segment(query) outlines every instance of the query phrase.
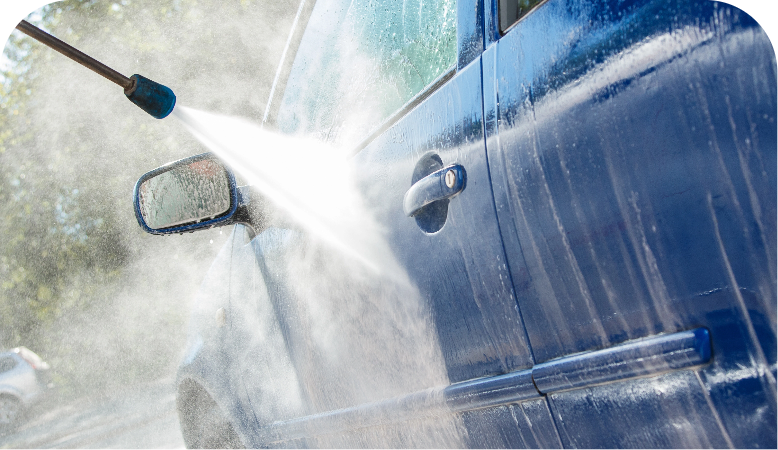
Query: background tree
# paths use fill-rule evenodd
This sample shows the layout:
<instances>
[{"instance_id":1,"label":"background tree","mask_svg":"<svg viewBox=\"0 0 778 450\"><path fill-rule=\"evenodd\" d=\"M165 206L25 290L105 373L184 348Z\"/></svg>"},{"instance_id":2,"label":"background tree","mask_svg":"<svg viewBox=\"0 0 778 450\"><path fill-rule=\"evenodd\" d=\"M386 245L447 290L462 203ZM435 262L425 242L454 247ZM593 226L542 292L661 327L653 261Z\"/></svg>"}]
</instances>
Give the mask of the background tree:
<instances>
[{"instance_id":1,"label":"background tree","mask_svg":"<svg viewBox=\"0 0 778 450\"><path fill-rule=\"evenodd\" d=\"M157 121L125 99L121 88L16 31L3 49L6 60L0 78L0 283L0 346L9 347L24 345L41 354L54 367L57 380L66 393L73 394L166 375L173 371L183 349L189 301L229 228L167 239L142 233L135 220L130 196L139 175L164 163L206 151L171 117ZM136 72L171 87L183 105L260 121L274 75L298 2L175 0L68 0L48 5L32 14L27 20L128 76Z\"/></svg>"}]
</instances>

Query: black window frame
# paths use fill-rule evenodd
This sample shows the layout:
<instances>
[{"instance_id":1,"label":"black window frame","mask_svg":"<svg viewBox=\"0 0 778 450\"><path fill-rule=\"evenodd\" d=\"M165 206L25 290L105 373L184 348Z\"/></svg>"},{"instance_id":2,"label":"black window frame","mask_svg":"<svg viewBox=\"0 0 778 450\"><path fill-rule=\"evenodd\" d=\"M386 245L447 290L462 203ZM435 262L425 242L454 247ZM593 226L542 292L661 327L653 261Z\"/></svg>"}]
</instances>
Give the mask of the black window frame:
<instances>
[{"instance_id":1,"label":"black window frame","mask_svg":"<svg viewBox=\"0 0 778 450\"><path fill-rule=\"evenodd\" d=\"M504 30L502 27L502 15L501 11L503 10L502 6L507 0L495 0L497 4L496 13L496 19L497 27L500 37L504 36L527 16L549 1L550 0L540 0L529 8L529 9L523 12L509 25Z\"/></svg>"}]
</instances>

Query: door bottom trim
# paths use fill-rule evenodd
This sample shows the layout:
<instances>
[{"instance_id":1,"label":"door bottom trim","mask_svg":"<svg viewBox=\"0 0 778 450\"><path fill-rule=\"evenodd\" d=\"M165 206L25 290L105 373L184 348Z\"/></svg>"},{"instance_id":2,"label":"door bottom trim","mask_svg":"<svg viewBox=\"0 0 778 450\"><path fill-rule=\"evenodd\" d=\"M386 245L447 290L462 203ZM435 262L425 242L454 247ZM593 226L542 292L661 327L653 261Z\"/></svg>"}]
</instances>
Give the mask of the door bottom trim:
<instances>
[{"instance_id":1,"label":"door bottom trim","mask_svg":"<svg viewBox=\"0 0 778 450\"><path fill-rule=\"evenodd\" d=\"M544 394L573 389L578 389L615 381L633 378L658 375L663 373L706 364L711 361L712 355L709 331L705 327L691 330L658 336L628 342L604 349L564 357L537 365L532 368L532 377L539 391Z\"/></svg>"},{"instance_id":2,"label":"door bottom trim","mask_svg":"<svg viewBox=\"0 0 778 450\"><path fill-rule=\"evenodd\" d=\"M712 358L710 335L706 327L630 341L608 348L571 355L539 364L530 369L456 383L443 388L434 388L395 398L273 423L260 430L261 440L271 443L400 422L420 417L452 414L539 399L547 394L641 377L655 376L672 371L688 369L709 363Z\"/></svg>"}]
</instances>

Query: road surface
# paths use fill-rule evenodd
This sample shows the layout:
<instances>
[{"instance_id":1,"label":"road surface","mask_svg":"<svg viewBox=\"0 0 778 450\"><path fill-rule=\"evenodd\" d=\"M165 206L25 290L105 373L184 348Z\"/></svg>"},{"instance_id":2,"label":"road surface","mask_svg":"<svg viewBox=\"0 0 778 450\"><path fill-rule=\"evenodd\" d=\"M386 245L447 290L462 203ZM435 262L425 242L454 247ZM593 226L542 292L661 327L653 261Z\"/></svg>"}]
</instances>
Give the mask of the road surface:
<instances>
[{"instance_id":1,"label":"road surface","mask_svg":"<svg viewBox=\"0 0 778 450\"><path fill-rule=\"evenodd\" d=\"M0 437L0 447L5 448L184 448L175 405L175 393L172 379L128 388L109 397L82 399L63 405L53 404L45 407L14 432Z\"/></svg>"}]
</instances>

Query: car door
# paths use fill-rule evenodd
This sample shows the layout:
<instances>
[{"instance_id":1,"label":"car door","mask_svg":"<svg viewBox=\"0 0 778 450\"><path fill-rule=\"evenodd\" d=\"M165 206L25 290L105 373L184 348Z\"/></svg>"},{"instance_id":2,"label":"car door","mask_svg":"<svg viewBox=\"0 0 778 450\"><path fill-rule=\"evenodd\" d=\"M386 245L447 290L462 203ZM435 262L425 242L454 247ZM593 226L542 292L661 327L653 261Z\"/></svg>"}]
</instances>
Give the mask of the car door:
<instances>
[{"instance_id":1,"label":"car door","mask_svg":"<svg viewBox=\"0 0 778 450\"><path fill-rule=\"evenodd\" d=\"M533 379L549 403L565 447L776 447L775 345L776 149L775 56L766 35L751 18L730 6L714 2L661 0L620 2L547 0L517 20L499 22L508 2L486 2L487 47L483 56L487 152L498 217L511 277L536 363ZM644 352L634 359L570 357L581 352L603 355L623 341L673 335L694 329L712 344L712 362L700 368L674 368L649 362L663 353L659 340L635 342ZM630 363L645 377L604 384L587 372L630 378ZM562 384L542 375L576 358L575 372L558 371Z\"/></svg>"},{"instance_id":2,"label":"car door","mask_svg":"<svg viewBox=\"0 0 778 450\"><path fill-rule=\"evenodd\" d=\"M375 244L377 270L321 241L303 225L274 226L254 237L236 238L231 274L231 319L246 396L260 425L252 445L330 446L335 445L457 446L466 445L557 447L561 445L546 401L539 396L529 377L533 361L502 244L493 200L484 136L481 53L483 43L481 3L467 1L320 1L314 6L276 113L276 128L291 136L313 137L351 151L347 163L361 206L353 208L367 230L353 229L354 241L364 232ZM335 175L323 170L320 182L335 182Z\"/></svg>"}]
</instances>

